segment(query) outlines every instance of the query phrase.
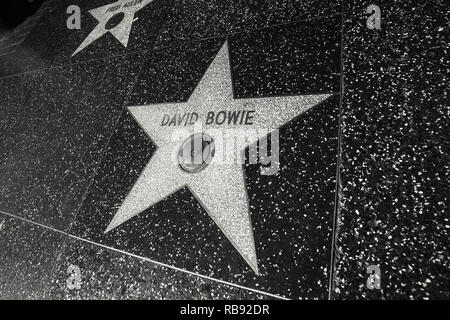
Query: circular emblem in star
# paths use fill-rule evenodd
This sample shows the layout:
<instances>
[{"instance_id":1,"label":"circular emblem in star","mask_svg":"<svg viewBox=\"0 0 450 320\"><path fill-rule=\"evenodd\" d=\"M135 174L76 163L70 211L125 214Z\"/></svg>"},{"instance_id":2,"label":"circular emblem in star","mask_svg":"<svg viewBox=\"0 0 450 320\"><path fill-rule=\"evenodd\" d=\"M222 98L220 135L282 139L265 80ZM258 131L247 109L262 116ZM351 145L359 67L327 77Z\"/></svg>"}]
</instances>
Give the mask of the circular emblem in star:
<instances>
[{"instance_id":1,"label":"circular emblem in star","mask_svg":"<svg viewBox=\"0 0 450 320\"><path fill-rule=\"evenodd\" d=\"M210 163L215 153L215 145L212 137L205 133L196 133L187 138L183 143L180 148L178 158L179 164L182 169L187 172L194 173L199 172L206 168Z\"/></svg>"},{"instance_id":2,"label":"circular emblem in star","mask_svg":"<svg viewBox=\"0 0 450 320\"><path fill-rule=\"evenodd\" d=\"M109 19L105 25L105 29L108 30L110 30L118 26L123 20L125 16L126 15L122 12L116 14Z\"/></svg>"}]
</instances>

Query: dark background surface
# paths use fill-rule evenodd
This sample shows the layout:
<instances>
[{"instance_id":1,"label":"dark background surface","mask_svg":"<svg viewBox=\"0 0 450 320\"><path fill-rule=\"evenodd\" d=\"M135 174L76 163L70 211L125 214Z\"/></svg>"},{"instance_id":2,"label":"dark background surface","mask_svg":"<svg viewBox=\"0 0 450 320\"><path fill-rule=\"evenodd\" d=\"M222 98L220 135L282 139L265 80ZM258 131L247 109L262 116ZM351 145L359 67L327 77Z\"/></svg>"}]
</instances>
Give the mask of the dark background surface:
<instances>
[{"instance_id":1,"label":"dark background surface","mask_svg":"<svg viewBox=\"0 0 450 320\"><path fill-rule=\"evenodd\" d=\"M28 17L34 14L38 9L46 0L2 0L0 3L0 34L5 31L10 31L16 27Z\"/></svg>"}]
</instances>

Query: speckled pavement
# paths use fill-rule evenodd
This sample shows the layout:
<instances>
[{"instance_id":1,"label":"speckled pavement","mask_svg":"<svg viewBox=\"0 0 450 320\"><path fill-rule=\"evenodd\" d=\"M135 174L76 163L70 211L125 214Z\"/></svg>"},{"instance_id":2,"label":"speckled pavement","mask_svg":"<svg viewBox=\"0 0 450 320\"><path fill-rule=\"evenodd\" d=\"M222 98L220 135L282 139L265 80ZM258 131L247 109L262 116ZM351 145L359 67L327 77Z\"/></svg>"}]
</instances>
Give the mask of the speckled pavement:
<instances>
[{"instance_id":1,"label":"speckled pavement","mask_svg":"<svg viewBox=\"0 0 450 320\"><path fill-rule=\"evenodd\" d=\"M50 0L40 20L14 54L0 55L0 299L450 299L449 145L448 74L448 6L440 1L410 1L380 0L381 31L366 28L368 1L270 0L189 0L117 1L109 0ZM205 121L210 110L247 110L251 116L231 129L266 127L279 133L279 167L275 174L261 175L262 164L249 161L253 140L245 146L246 163L218 168L214 162L194 173L181 172L168 155L179 147L163 134L165 115L174 110L199 113L199 122ZM67 6L80 5L82 29L69 30L66 26ZM380 270L380 288L369 288L367 268L376 264ZM214 128L224 127L217 119Z\"/></svg>"}]
</instances>

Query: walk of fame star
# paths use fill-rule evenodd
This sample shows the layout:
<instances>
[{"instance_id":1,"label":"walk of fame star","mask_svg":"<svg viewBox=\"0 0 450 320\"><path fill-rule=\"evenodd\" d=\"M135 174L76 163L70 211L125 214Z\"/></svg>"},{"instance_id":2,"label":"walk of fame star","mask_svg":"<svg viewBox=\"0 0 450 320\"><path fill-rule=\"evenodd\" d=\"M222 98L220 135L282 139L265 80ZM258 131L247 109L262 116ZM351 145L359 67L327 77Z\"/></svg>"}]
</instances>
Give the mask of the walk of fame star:
<instances>
[{"instance_id":1,"label":"walk of fame star","mask_svg":"<svg viewBox=\"0 0 450 320\"><path fill-rule=\"evenodd\" d=\"M184 187L189 189L231 243L257 275L259 274L257 257L242 163L221 163L213 157L207 166L198 172L190 172L182 169L176 159L184 139L174 141L173 136L176 126L162 126L162 120L166 114L196 112L203 120L208 112L214 111L216 114L221 111L254 110L251 128L278 128L298 115L328 98L329 94L243 99L234 99L233 94L227 41L225 43L186 103L168 103L128 107L130 113L157 146L157 149L113 218L105 232L111 230ZM202 125L203 132L213 138L217 128L224 126L228 129L240 129L241 123L219 125L215 122L208 125ZM184 138L189 138L193 132L185 132ZM256 137L250 144L263 137L265 134Z\"/></svg>"},{"instance_id":2,"label":"walk of fame star","mask_svg":"<svg viewBox=\"0 0 450 320\"><path fill-rule=\"evenodd\" d=\"M123 46L127 47L129 37L134 19L135 13L154 0L119 0L119 1L88 11L99 23L80 45L72 55L73 56L82 50L108 32L112 34Z\"/></svg>"}]
</instances>

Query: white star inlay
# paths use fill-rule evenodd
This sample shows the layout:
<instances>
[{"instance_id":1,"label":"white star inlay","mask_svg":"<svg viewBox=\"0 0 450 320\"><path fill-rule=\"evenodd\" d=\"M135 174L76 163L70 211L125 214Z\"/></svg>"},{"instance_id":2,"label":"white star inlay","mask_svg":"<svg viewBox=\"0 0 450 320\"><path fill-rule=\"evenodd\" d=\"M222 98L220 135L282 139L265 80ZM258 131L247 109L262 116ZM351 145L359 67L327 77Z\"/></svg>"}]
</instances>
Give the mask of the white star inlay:
<instances>
[{"instance_id":1,"label":"white star inlay","mask_svg":"<svg viewBox=\"0 0 450 320\"><path fill-rule=\"evenodd\" d=\"M99 23L80 45L72 55L72 57L109 31L123 46L127 47L132 26L134 19L135 13L154 0L119 0L119 1L88 11Z\"/></svg>"},{"instance_id":2,"label":"white star inlay","mask_svg":"<svg viewBox=\"0 0 450 320\"><path fill-rule=\"evenodd\" d=\"M163 117L169 114L195 112L199 114L198 122L204 122L207 112L254 110L251 129L275 129L328 98L330 94L244 99L234 99L227 43L225 43L204 75L188 101L183 103L168 103L128 107L130 113L157 146L157 149L118 210L105 232L111 230L185 186L189 189L231 243L253 270L259 275L258 264L242 163L223 163L213 157L210 164L202 171L193 173L184 171L177 162L178 152L183 141L194 132L194 125L183 127L186 132L181 134L181 139L173 139L174 135L180 135L180 126L161 126ZM242 125L226 123L222 125L214 123L208 125L202 124L202 131L213 138L218 129L226 127L227 131L239 136ZM247 142L251 144L267 134L267 130L260 130L261 134Z\"/></svg>"}]
</instances>

